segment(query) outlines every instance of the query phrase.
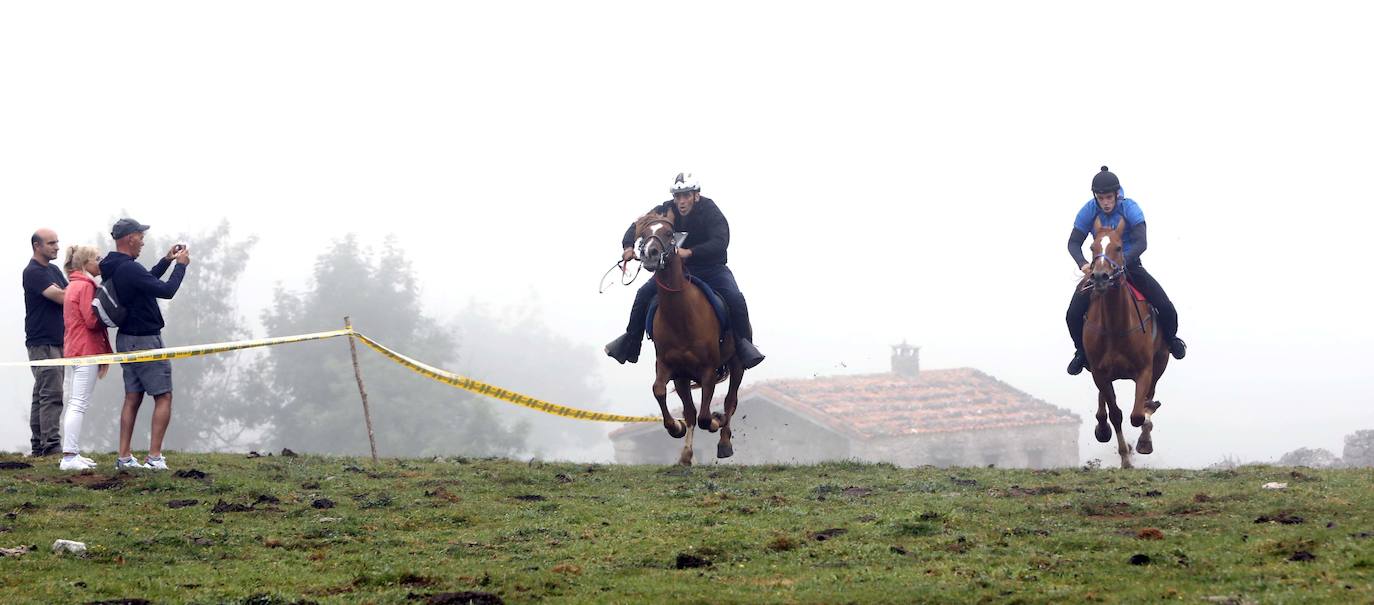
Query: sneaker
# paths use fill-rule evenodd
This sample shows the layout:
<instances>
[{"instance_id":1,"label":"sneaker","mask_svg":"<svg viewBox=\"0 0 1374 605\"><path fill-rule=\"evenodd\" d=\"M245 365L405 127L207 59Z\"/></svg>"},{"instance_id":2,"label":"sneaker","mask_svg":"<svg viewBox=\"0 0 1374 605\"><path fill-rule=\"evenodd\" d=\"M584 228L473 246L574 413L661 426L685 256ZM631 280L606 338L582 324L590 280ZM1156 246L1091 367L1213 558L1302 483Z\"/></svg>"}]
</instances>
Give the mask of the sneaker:
<instances>
[{"instance_id":1,"label":"sneaker","mask_svg":"<svg viewBox=\"0 0 1374 605\"><path fill-rule=\"evenodd\" d=\"M155 458L150 456L145 458L145 468L157 470L168 470L168 467L166 463L165 458L160 456Z\"/></svg>"},{"instance_id":2,"label":"sneaker","mask_svg":"<svg viewBox=\"0 0 1374 605\"><path fill-rule=\"evenodd\" d=\"M1187 344L1182 339L1175 337L1169 343L1168 347L1172 356L1176 359L1182 360L1186 355Z\"/></svg>"},{"instance_id":3,"label":"sneaker","mask_svg":"<svg viewBox=\"0 0 1374 605\"><path fill-rule=\"evenodd\" d=\"M75 457L93 468L99 464L97 462L90 458L77 454Z\"/></svg>"},{"instance_id":4,"label":"sneaker","mask_svg":"<svg viewBox=\"0 0 1374 605\"><path fill-rule=\"evenodd\" d=\"M94 467L94 464L89 464L84 461L78 456L74 456L70 457L64 456L59 463L59 468L63 471L81 471L88 470Z\"/></svg>"},{"instance_id":5,"label":"sneaker","mask_svg":"<svg viewBox=\"0 0 1374 605\"><path fill-rule=\"evenodd\" d=\"M116 458L116 470L135 469L147 469L149 467L139 462L136 457L132 456L128 459Z\"/></svg>"}]
</instances>

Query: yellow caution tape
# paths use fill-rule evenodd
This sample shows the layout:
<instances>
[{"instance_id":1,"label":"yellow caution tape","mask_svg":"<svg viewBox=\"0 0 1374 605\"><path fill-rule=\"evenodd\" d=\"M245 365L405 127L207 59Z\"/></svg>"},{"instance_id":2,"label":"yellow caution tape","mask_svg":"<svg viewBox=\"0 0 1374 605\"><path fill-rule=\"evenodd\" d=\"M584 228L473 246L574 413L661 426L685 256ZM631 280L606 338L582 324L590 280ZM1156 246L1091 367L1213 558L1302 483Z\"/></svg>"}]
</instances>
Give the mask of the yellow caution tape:
<instances>
[{"instance_id":1,"label":"yellow caution tape","mask_svg":"<svg viewBox=\"0 0 1374 605\"><path fill-rule=\"evenodd\" d=\"M121 353L17 362L3 362L0 366L76 366L121 363L135 363L185 358L250 348L325 339L356 334L350 329L341 329L332 331L282 337L267 338L242 341L160 348Z\"/></svg>"},{"instance_id":2,"label":"yellow caution tape","mask_svg":"<svg viewBox=\"0 0 1374 605\"><path fill-rule=\"evenodd\" d=\"M559 416L583 420L628 423L661 421L657 416L632 416L590 411L552 403L517 393L433 367L396 352L351 329L337 330L300 335L198 345L159 348L122 353L18 362L3 362L0 366L76 366L121 363L136 363L186 358L251 348L332 338L342 336L354 336L382 355L424 376L467 391Z\"/></svg>"},{"instance_id":3,"label":"yellow caution tape","mask_svg":"<svg viewBox=\"0 0 1374 605\"><path fill-rule=\"evenodd\" d=\"M554 415L582 420L629 423L640 422L659 422L662 418L655 416L632 416L591 411L555 404L503 389L475 380L457 375L428 365L400 354L374 341L359 332L355 336L380 354L420 374L440 382L475 393Z\"/></svg>"}]
</instances>

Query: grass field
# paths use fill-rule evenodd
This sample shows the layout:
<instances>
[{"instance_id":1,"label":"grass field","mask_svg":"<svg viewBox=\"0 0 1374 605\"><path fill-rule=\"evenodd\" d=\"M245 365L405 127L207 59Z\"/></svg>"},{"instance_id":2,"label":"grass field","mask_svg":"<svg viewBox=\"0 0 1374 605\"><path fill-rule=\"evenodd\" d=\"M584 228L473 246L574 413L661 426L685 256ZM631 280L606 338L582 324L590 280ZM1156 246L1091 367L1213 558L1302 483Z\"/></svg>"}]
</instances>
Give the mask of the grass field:
<instances>
[{"instance_id":1,"label":"grass field","mask_svg":"<svg viewBox=\"0 0 1374 605\"><path fill-rule=\"evenodd\" d=\"M684 602L989 602L1374 603L1374 469L1320 470L1254 466L1222 471L1103 470L901 469L885 465L649 467L478 460L386 460L376 467L359 458L169 454L169 461L183 473L112 473L110 456L99 456L102 472L76 476L58 471L55 460L0 456L0 467L36 461L37 467L0 469L0 549L34 544L36 552L0 558L0 603L79 603L131 599L162 603ZM54 554L50 546L58 538L87 543L86 555ZM1261 489L1270 481L1287 483L1286 490Z\"/></svg>"}]
</instances>

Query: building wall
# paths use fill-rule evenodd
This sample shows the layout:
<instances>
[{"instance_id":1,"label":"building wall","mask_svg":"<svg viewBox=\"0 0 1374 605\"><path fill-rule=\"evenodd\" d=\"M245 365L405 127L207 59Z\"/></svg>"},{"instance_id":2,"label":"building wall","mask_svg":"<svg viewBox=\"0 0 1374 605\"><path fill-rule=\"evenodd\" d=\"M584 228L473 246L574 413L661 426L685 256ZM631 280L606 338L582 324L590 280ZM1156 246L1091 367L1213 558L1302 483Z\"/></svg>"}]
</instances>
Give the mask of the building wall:
<instances>
[{"instance_id":1,"label":"building wall","mask_svg":"<svg viewBox=\"0 0 1374 605\"><path fill-rule=\"evenodd\" d=\"M870 461L883 461L906 467L929 465L945 467L954 466L986 466L990 464L1003 468L1048 468L1077 466L1079 462L1078 443L1078 426L1071 424L1058 424L980 431L922 434L875 439L864 442L855 454L859 459Z\"/></svg>"}]
</instances>

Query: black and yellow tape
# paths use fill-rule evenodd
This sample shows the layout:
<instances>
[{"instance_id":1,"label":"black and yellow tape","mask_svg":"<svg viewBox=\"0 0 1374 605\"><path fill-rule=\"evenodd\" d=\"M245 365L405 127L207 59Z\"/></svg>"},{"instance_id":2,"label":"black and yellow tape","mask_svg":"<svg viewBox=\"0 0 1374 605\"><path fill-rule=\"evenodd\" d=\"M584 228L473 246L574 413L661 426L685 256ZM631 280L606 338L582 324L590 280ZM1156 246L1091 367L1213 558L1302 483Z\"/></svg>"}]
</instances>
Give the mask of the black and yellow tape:
<instances>
[{"instance_id":1,"label":"black and yellow tape","mask_svg":"<svg viewBox=\"0 0 1374 605\"><path fill-rule=\"evenodd\" d=\"M662 419L655 416L633 416L591 411L553 403L504 389L434 367L396 352L351 329L338 330L300 335L231 342L161 348L123 353L19 362L3 362L0 366L76 366L121 363L135 363L188 358L251 348L351 336L355 337L374 350L395 362L431 379L474 393L561 417L592 421L629 423L644 422L656 422Z\"/></svg>"},{"instance_id":2,"label":"black and yellow tape","mask_svg":"<svg viewBox=\"0 0 1374 605\"><path fill-rule=\"evenodd\" d=\"M300 335L198 345L190 345L101 355L16 362L0 363L0 366L77 366L122 363L137 363L186 358L258 347L325 339L355 334L351 329L337 330Z\"/></svg>"},{"instance_id":3,"label":"black and yellow tape","mask_svg":"<svg viewBox=\"0 0 1374 605\"><path fill-rule=\"evenodd\" d=\"M656 422L662 419L655 416L632 416L590 411L552 403L517 393L469 378L463 377L428 365L396 352L359 333L355 333L356 337L369 347L395 362L431 379L474 393L561 417L592 421L632 423L639 422Z\"/></svg>"}]
</instances>

